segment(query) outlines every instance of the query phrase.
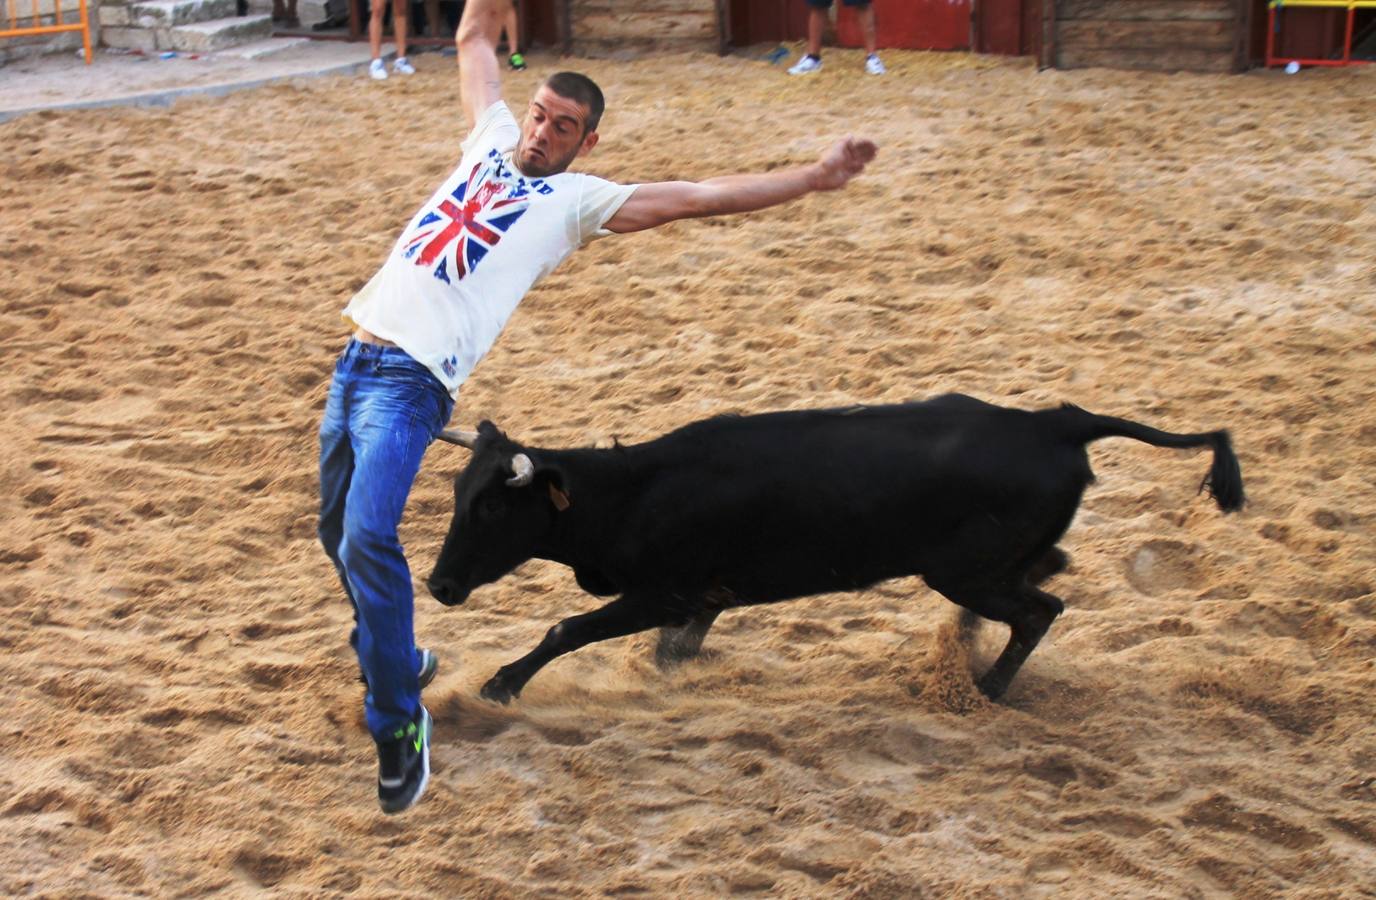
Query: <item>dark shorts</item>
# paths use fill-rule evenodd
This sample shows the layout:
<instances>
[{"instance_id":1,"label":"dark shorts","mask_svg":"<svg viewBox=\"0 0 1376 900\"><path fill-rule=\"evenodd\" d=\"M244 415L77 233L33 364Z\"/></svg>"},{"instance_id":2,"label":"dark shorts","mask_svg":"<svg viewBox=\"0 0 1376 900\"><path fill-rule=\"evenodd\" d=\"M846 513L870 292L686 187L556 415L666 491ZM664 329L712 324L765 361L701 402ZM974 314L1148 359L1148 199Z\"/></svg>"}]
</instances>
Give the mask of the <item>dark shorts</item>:
<instances>
[{"instance_id":1,"label":"dark shorts","mask_svg":"<svg viewBox=\"0 0 1376 900\"><path fill-rule=\"evenodd\" d=\"M829 9L833 4L833 0L807 0L808 5L813 8L820 9ZM843 4L848 7L865 7L870 5L871 0L842 0Z\"/></svg>"}]
</instances>

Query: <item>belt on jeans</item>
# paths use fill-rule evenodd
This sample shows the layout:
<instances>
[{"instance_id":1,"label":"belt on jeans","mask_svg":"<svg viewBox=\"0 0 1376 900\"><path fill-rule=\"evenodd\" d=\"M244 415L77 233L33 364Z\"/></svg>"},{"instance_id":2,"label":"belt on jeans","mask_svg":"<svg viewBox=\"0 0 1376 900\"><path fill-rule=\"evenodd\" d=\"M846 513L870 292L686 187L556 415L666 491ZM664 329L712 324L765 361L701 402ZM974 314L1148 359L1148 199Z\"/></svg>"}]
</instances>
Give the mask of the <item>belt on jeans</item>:
<instances>
[{"instance_id":1,"label":"belt on jeans","mask_svg":"<svg viewBox=\"0 0 1376 900\"><path fill-rule=\"evenodd\" d=\"M384 347L395 347L399 345L375 335L363 328L359 328L353 333L353 338L361 342Z\"/></svg>"}]
</instances>

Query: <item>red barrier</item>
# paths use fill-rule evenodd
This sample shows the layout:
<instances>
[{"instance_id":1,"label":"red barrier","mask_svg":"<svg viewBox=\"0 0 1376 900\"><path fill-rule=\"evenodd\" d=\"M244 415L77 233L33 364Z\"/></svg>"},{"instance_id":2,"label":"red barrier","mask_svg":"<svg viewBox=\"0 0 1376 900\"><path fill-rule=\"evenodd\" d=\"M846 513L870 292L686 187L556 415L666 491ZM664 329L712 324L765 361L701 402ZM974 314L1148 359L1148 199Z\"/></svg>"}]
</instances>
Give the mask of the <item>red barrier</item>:
<instances>
[{"instance_id":1,"label":"red barrier","mask_svg":"<svg viewBox=\"0 0 1376 900\"><path fill-rule=\"evenodd\" d=\"M1369 63L1373 60L1353 59L1351 55L1356 8L1376 8L1376 0L1272 0L1268 5L1268 18L1265 63L1267 67L1293 63L1304 66L1344 66ZM1279 11L1294 7L1311 8L1346 9L1345 31L1341 57L1337 59L1319 59L1277 55L1276 50L1280 25Z\"/></svg>"}]
</instances>

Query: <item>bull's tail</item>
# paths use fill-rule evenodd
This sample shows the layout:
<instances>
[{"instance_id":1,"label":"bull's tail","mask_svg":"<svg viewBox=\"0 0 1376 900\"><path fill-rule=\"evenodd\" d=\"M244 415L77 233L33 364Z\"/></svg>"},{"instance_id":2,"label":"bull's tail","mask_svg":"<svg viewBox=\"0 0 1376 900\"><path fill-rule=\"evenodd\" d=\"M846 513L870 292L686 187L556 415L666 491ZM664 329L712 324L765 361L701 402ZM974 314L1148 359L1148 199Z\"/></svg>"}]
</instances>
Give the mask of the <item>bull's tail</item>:
<instances>
[{"instance_id":1,"label":"bull's tail","mask_svg":"<svg viewBox=\"0 0 1376 900\"><path fill-rule=\"evenodd\" d=\"M1179 448L1211 446L1214 454L1211 468L1200 487L1201 491L1207 488L1223 512L1235 512L1243 506L1245 498L1239 462L1231 446L1229 434L1226 430L1192 434L1170 433L1124 419L1093 414L1068 404L1056 411L1064 417L1068 437L1083 445L1107 437L1127 437L1160 447Z\"/></svg>"}]
</instances>

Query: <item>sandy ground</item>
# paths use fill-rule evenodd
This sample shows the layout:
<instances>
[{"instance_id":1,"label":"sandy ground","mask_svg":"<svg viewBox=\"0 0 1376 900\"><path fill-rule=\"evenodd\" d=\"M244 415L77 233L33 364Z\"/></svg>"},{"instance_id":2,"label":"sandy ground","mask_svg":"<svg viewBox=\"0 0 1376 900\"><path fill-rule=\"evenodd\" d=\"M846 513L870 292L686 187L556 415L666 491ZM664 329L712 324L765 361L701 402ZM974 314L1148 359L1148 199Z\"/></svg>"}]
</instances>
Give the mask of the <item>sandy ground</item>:
<instances>
[{"instance_id":1,"label":"sandy ground","mask_svg":"<svg viewBox=\"0 0 1376 900\"><path fill-rule=\"evenodd\" d=\"M857 54L834 52L821 76L797 80L755 60L693 56L583 65L609 92L603 142L583 167L622 181L699 177L806 161L847 130L874 136L883 155L852 189L741 219L688 223L592 245L534 291L464 390L454 424L490 418L520 440L559 446L644 439L712 413L905 400L953 390L1024 408L1066 401L1179 431L1232 428L1252 503L1228 518L1196 491L1208 457L1110 440L1092 448L1098 478L1064 542L1073 568L1047 585L1068 607L1000 705L979 700L969 680L1000 648L1006 629L989 624L971 646L956 637L953 607L914 581L724 615L699 661L660 673L645 635L596 645L551 664L508 709L478 700L477 686L562 617L596 605L560 567L532 562L452 611L418 598L418 638L444 658L425 700L436 717L433 782L421 805L399 819L378 813L344 598L314 538L317 423L349 293L370 277L405 220L456 160L463 131L453 61L427 55L411 80L320 79L160 108L41 113L0 125L0 325L6 334L0 460L6 514L0 534L0 670L6 689L0 744L0 894L569 896L1370 897L1376 880L1376 602L1372 526L1376 508L1376 259L1374 69L1217 77L1088 71L1036 73L1026 60L890 53L891 76L864 78ZM462 450L432 449L402 529L418 578L437 554ZM507 93L521 99L558 61L537 57Z\"/></svg>"}]
</instances>

